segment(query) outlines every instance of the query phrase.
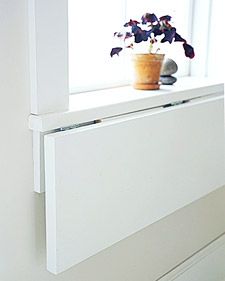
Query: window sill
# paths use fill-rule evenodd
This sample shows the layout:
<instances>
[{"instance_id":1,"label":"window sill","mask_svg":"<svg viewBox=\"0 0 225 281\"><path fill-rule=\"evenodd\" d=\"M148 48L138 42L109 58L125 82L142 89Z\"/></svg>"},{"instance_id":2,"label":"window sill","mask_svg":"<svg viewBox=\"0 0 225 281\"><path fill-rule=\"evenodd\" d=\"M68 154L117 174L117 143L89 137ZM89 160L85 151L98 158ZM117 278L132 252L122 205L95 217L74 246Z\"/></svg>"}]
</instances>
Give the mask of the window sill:
<instances>
[{"instance_id":1,"label":"window sill","mask_svg":"<svg viewBox=\"0 0 225 281\"><path fill-rule=\"evenodd\" d=\"M160 90L152 91L148 91L136 90L129 86L79 94L70 96L70 103L69 110L64 112L59 112L40 115L30 115L29 120L29 128L35 131L46 132L59 128L105 118L142 110L150 108L162 106L166 104L213 94L224 92L223 83L205 78L189 77L180 78L174 86L168 86L162 85Z\"/></svg>"}]
</instances>

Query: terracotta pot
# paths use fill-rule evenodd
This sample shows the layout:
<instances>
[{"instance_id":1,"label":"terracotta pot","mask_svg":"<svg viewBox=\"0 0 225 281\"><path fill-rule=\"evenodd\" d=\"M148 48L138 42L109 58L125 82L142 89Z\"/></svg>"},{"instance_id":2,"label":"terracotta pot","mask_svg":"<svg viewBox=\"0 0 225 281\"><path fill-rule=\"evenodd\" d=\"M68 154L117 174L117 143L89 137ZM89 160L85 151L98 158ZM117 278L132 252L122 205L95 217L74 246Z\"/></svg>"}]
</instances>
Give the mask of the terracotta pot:
<instances>
[{"instance_id":1,"label":"terracotta pot","mask_svg":"<svg viewBox=\"0 0 225 281\"><path fill-rule=\"evenodd\" d=\"M135 89L148 90L154 90L159 89L160 85L159 83L160 73L164 57L164 54L133 54L132 59L134 67L134 79L133 86Z\"/></svg>"}]
</instances>

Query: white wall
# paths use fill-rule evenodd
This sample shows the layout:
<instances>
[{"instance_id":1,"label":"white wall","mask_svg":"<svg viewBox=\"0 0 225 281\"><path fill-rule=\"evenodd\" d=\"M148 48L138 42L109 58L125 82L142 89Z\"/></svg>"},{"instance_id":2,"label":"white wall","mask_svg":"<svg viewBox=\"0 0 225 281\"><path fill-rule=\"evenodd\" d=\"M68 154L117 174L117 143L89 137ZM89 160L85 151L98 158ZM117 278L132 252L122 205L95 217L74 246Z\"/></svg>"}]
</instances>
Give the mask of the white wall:
<instances>
[{"instance_id":1,"label":"white wall","mask_svg":"<svg viewBox=\"0 0 225 281\"><path fill-rule=\"evenodd\" d=\"M55 276L47 272L45 268L44 199L43 195L34 194L33 189L32 160L32 142L31 133L28 129L27 121L30 109L29 100L29 89L27 39L27 0L0 0L0 112L1 128L0 151L0 188L1 192L0 201L0 281L7 281L79 281L134 281L138 280L145 281L152 281L189 256L225 231L225 206L224 202L225 196L225 188L222 188L197 202L183 209L95 256L59 276Z\"/></svg>"}]
</instances>

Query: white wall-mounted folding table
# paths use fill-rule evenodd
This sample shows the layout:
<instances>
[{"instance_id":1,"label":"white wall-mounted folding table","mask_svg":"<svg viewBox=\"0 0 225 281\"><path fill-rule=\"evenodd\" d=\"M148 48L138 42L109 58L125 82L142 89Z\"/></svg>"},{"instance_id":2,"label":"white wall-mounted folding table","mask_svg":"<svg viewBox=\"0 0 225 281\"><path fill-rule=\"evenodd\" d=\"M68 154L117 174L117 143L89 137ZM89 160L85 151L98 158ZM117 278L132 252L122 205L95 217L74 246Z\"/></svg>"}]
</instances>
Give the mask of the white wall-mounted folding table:
<instances>
[{"instance_id":1,"label":"white wall-mounted folding table","mask_svg":"<svg viewBox=\"0 0 225 281\"><path fill-rule=\"evenodd\" d=\"M99 114L104 108L88 110L96 113L96 117L80 126L71 126L61 131L55 130L44 135L46 210L47 255L48 270L57 274L86 259L164 217L220 187L225 183L224 146L224 108L223 89L221 85L217 85L214 92L209 92L210 86L201 89L201 95L198 88L181 92L180 97L178 92L170 93L162 90L161 102L148 106L117 114L102 114L102 119ZM47 116L45 116L47 121L41 124L42 128L50 124ZM30 124L36 124L33 116ZM158 101L160 98L160 91L157 91ZM138 90L137 94L143 95Z\"/></svg>"}]
</instances>

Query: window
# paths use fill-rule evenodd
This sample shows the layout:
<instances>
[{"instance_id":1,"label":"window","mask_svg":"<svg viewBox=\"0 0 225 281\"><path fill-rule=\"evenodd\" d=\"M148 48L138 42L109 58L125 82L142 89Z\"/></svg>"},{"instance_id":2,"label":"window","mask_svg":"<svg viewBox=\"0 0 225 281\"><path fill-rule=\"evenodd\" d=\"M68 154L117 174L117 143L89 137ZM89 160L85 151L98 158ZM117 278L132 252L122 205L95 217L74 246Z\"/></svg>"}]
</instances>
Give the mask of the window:
<instances>
[{"instance_id":1,"label":"window","mask_svg":"<svg viewBox=\"0 0 225 281\"><path fill-rule=\"evenodd\" d=\"M207 73L206 73L208 76L217 78L221 79L225 82L224 67L224 61L225 55L224 57L225 42L224 38L223 33L219 27L222 25L222 20L224 16L225 3L221 0L217 1L212 1L211 12L210 28L209 33L209 47L208 58Z\"/></svg>"},{"instance_id":2,"label":"window","mask_svg":"<svg viewBox=\"0 0 225 281\"><path fill-rule=\"evenodd\" d=\"M177 0L166 1L162 0L155 1L152 3L146 0L139 0L138 4L132 0L117 0L111 1L99 0L87 1L80 1L79 6L75 0L69 0L69 73L70 93L73 93L98 89L121 85L128 84L130 75L129 68L129 54L118 57L110 58L109 54L112 47L118 44L118 41L113 38L113 32L121 30L122 25L131 18L137 19L146 12L153 12L159 15L169 14L173 17L174 23L178 29L177 31L190 41L191 17L191 5L192 1L188 0L181 1ZM166 54L177 62L179 67L179 71L178 76L189 75L189 60L184 57L182 45L178 43L171 46L163 46L162 50L166 48Z\"/></svg>"},{"instance_id":3,"label":"window","mask_svg":"<svg viewBox=\"0 0 225 281\"><path fill-rule=\"evenodd\" d=\"M113 34L115 30L119 29L125 20L125 9L126 1L117 0L111 1L99 0L89 1L87 6L87 1L80 1L79 6L75 0L69 0L69 70L70 92L74 92L112 86L121 84L126 80L123 59L119 60L112 60L109 55L112 44Z\"/></svg>"}]
</instances>

